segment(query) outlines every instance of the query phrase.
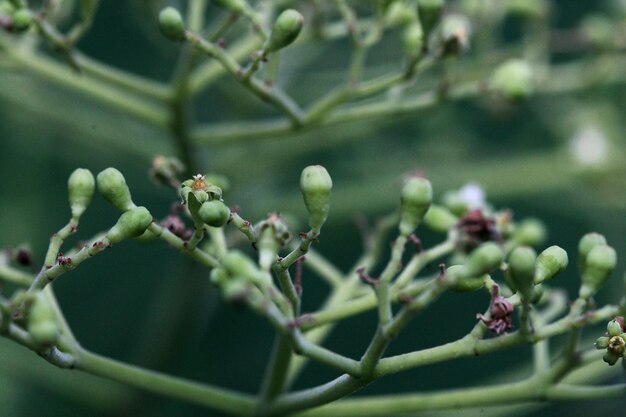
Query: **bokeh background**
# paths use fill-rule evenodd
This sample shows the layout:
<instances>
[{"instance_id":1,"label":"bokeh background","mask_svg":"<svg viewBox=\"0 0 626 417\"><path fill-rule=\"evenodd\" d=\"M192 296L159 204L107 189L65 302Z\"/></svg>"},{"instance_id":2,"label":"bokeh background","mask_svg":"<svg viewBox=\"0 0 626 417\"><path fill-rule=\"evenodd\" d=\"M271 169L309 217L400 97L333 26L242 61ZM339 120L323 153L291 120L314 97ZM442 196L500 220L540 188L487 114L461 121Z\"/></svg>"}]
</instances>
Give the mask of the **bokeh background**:
<instances>
[{"instance_id":1,"label":"bokeh background","mask_svg":"<svg viewBox=\"0 0 626 417\"><path fill-rule=\"evenodd\" d=\"M620 254L626 254L626 183L625 134L626 83L604 83L601 77L589 86L560 94L539 94L514 106L484 96L444 103L414 114L358 122L285 136L198 148L196 156L207 172L221 173L231 180L226 202L239 205L243 216L257 222L272 210L288 213L302 220L305 214L298 188L299 171L306 165L320 162L331 172L335 184L332 211L318 250L344 270L349 269L361 250L360 236L353 220L357 213L372 221L396 208L402 175L415 169L425 172L434 185L436 196L472 181L482 185L494 206L511 208L515 218L536 217L546 222L549 242L574 253L578 238L588 230L603 233ZM223 304L209 282L207 273L160 243L145 245L127 242L89 261L54 286L71 326L85 347L101 354L157 370L251 392L258 389L274 333L264 321L249 312ZM124 172L135 199L161 218L178 197L171 190L153 185L147 175L152 156L176 154L169 134L18 67L1 63L5 58L0 49L0 248L29 246L39 261L43 257L50 234L67 222L66 183L70 171L81 166L96 172L112 165ZM213 412L79 373L58 370L5 339L0 340L0 414L4 417L33 416L220 416ZM175 67L178 48L159 36L155 16L165 2L151 0L103 1L93 28L78 46L85 54L109 64L165 83ZM358 395L470 386L528 373L529 348L523 347L479 358L462 359L379 380ZM351 45L342 40L290 48L283 57L279 82L300 102L307 103L344 79ZM484 309L488 301L483 293L446 296L416 321L389 350L390 354L431 346L463 336L473 326L475 313ZM256 120L274 113L225 75L196 101L194 118L205 122ZM564 0L550 2L550 25L563 45L595 16L612 23L611 36L624 36L626 6L620 1L575 2ZM326 345L352 357L360 357L375 327L375 315L367 314L340 324ZM624 400L519 409L525 415L597 415L624 409ZM110 226L118 214L97 197L84 217L74 243ZM383 73L403 58L394 33L370 54L365 76ZM619 58L620 51L592 47L582 51L565 49L550 58L554 65ZM307 272L304 278L304 309L315 310L328 290L324 283ZM498 26L498 48L516 44L520 38L520 22L506 18ZM477 44L451 71L462 80L465 70L491 71L480 63L481 44ZM311 364L294 386L301 389L330 379L336 372ZM619 301L625 255L611 282L598 296L599 303ZM577 273L572 266L557 282L573 294L577 287ZM455 2L452 8L494 6L497 1ZM433 74L409 88L417 92L434 85ZM457 415L493 415L489 410L464 410ZM424 234L426 243L441 240L442 236ZM602 330L586 332L589 341ZM478 33L484 21L474 20ZM219 12L212 6L209 19Z\"/></svg>"}]
</instances>

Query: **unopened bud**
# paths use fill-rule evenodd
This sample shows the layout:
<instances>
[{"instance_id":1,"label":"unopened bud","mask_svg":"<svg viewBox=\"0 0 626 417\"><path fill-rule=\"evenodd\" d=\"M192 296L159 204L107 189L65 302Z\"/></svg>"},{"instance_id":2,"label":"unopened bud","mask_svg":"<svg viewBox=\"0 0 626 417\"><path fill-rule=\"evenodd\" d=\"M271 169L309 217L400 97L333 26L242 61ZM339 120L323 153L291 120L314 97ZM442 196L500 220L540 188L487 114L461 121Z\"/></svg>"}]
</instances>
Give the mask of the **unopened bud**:
<instances>
[{"instance_id":1,"label":"unopened bud","mask_svg":"<svg viewBox=\"0 0 626 417\"><path fill-rule=\"evenodd\" d=\"M231 278L242 278L250 280L255 280L259 275L259 270L254 261L240 251L232 250L227 253L223 259L222 266Z\"/></svg>"},{"instance_id":2,"label":"unopened bud","mask_svg":"<svg viewBox=\"0 0 626 417\"><path fill-rule=\"evenodd\" d=\"M407 236L411 234L423 219L430 206L432 199L432 187L429 181L424 178L413 176L405 183L402 189L401 194L400 220L399 227L401 235Z\"/></svg>"},{"instance_id":3,"label":"unopened bud","mask_svg":"<svg viewBox=\"0 0 626 417\"><path fill-rule=\"evenodd\" d=\"M520 101L530 96L534 91L534 71L529 63L521 59L512 59L500 65L494 72L491 81L493 88L508 100L515 101Z\"/></svg>"},{"instance_id":4,"label":"unopened bud","mask_svg":"<svg viewBox=\"0 0 626 417\"><path fill-rule=\"evenodd\" d=\"M595 245L586 257L586 266L585 271L582 276L582 284L579 293L579 297L587 299L594 295L601 287L612 272L616 265L617 261L617 256L615 250L611 247L607 245Z\"/></svg>"},{"instance_id":5,"label":"unopened bud","mask_svg":"<svg viewBox=\"0 0 626 417\"><path fill-rule=\"evenodd\" d=\"M459 55L465 52L469 49L469 44L471 32L471 28L469 20L465 16L457 14L451 14L444 17L441 23L438 41L442 56L453 55Z\"/></svg>"},{"instance_id":6,"label":"unopened bud","mask_svg":"<svg viewBox=\"0 0 626 417\"><path fill-rule=\"evenodd\" d=\"M385 14L385 23L390 26L406 25L416 20L417 16L415 12L415 6L406 1L393 1L388 7Z\"/></svg>"},{"instance_id":7,"label":"unopened bud","mask_svg":"<svg viewBox=\"0 0 626 417\"><path fill-rule=\"evenodd\" d=\"M468 276L476 277L490 272L500 267L501 264L504 258L503 250L494 242L487 242L482 244L471 253L466 264L467 272Z\"/></svg>"},{"instance_id":8,"label":"unopened bud","mask_svg":"<svg viewBox=\"0 0 626 417\"><path fill-rule=\"evenodd\" d=\"M96 181L98 190L103 197L113 206L122 211L126 211L136 207L132 200L130 191L127 185L124 177L121 172L114 168L110 167L100 172L97 176Z\"/></svg>"},{"instance_id":9,"label":"unopened bud","mask_svg":"<svg viewBox=\"0 0 626 417\"><path fill-rule=\"evenodd\" d=\"M457 223L459 219L447 208L443 206L435 205L431 205L424 217L424 224L429 228L436 232L447 232Z\"/></svg>"},{"instance_id":10,"label":"unopened bud","mask_svg":"<svg viewBox=\"0 0 626 417\"><path fill-rule=\"evenodd\" d=\"M424 43L424 34L422 26L417 20L407 26L404 31L403 38L404 49L406 54L413 57L421 54Z\"/></svg>"},{"instance_id":11,"label":"unopened bud","mask_svg":"<svg viewBox=\"0 0 626 417\"><path fill-rule=\"evenodd\" d=\"M600 245L607 245L606 239L604 236L598 233L592 232L584 235L580 240L578 246L578 255L579 271L582 276L585 272L586 268L586 260L588 255L595 246Z\"/></svg>"},{"instance_id":12,"label":"unopened bud","mask_svg":"<svg viewBox=\"0 0 626 417\"><path fill-rule=\"evenodd\" d=\"M91 201L95 188L95 180L93 175L88 169L79 168L72 172L72 173L68 179L68 192L69 202L73 218L77 218L81 216Z\"/></svg>"},{"instance_id":13,"label":"unopened bud","mask_svg":"<svg viewBox=\"0 0 626 417\"><path fill-rule=\"evenodd\" d=\"M217 6L235 13L240 13L244 11L248 7L249 7L245 0L211 0Z\"/></svg>"},{"instance_id":14,"label":"unopened bud","mask_svg":"<svg viewBox=\"0 0 626 417\"><path fill-rule=\"evenodd\" d=\"M274 52L287 46L293 42L298 36L303 26L304 20L303 16L297 11L293 9L289 9L282 12L278 17L273 27L267 44L265 48L266 52Z\"/></svg>"},{"instance_id":15,"label":"unopened bud","mask_svg":"<svg viewBox=\"0 0 626 417\"><path fill-rule=\"evenodd\" d=\"M172 7L165 7L159 14L159 28L162 34L171 41L179 42L185 39L185 25L182 17L179 11Z\"/></svg>"},{"instance_id":16,"label":"unopened bud","mask_svg":"<svg viewBox=\"0 0 626 417\"><path fill-rule=\"evenodd\" d=\"M25 8L23 8L18 10L13 14L12 19L12 27L14 31L20 33L25 31L29 29L33 21L33 17L31 11Z\"/></svg>"},{"instance_id":17,"label":"unopened bud","mask_svg":"<svg viewBox=\"0 0 626 417\"><path fill-rule=\"evenodd\" d=\"M625 332L618 320L615 319L610 321L607 325L607 332L609 336L610 337L617 336Z\"/></svg>"},{"instance_id":18,"label":"unopened bud","mask_svg":"<svg viewBox=\"0 0 626 417\"><path fill-rule=\"evenodd\" d=\"M28 312L27 325L27 329L37 344L43 346L55 345L59 335L59 328L55 320L55 313L53 308L45 297L43 293L39 292L32 298L32 303Z\"/></svg>"},{"instance_id":19,"label":"unopened bud","mask_svg":"<svg viewBox=\"0 0 626 417\"><path fill-rule=\"evenodd\" d=\"M478 276L467 276L467 268L463 265L453 265L446 269L445 276L453 282L451 289L457 292L470 292L478 290L484 287L487 277L486 275Z\"/></svg>"},{"instance_id":20,"label":"unopened bud","mask_svg":"<svg viewBox=\"0 0 626 417\"><path fill-rule=\"evenodd\" d=\"M508 269L507 273L516 290L517 290L525 304L529 304L532 300L533 296L533 290L535 271L537 256L534 250L529 247L517 247L510 254L508 262Z\"/></svg>"},{"instance_id":21,"label":"unopened bud","mask_svg":"<svg viewBox=\"0 0 626 417\"><path fill-rule=\"evenodd\" d=\"M212 201L207 201L202 204L198 212L199 217L201 218L203 222L210 226L215 227L221 227L226 224L230 217L230 210L222 201L218 200L210 200Z\"/></svg>"},{"instance_id":22,"label":"unopened bud","mask_svg":"<svg viewBox=\"0 0 626 417\"><path fill-rule=\"evenodd\" d=\"M312 165L307 167L302 171L300 179L300 186L304 201L309 214L309 224L312 230L319 231L326 220L330 206L330 196L332 188L332 180L326 169L319 165Z\"/></svg>"},{"instance_id":23,"label":"unopened bud","mask_svg":"<svg viewBox=\"0 0 626 417\"><path fill-rule=\"evenodd\" d=\"M107 232L106 237L112 245L127 239L135 238L143 234L153 221L152 216L148 210L144 207L137 207L127 211L122 214L115 225Z\"/></svg>"},{"instance_id":24,"label":"unopened bud","mask_svg":"<svg viewBox=\"0 0 626 417\"><path fill-rule=\"evenodd\" d=\"M537 258L537 262L535 276L535 283L538 284L551 279L565 270L568 264L568 256L565 250L558 246L554 245L541 252Z\"/></svg>"},{"instance_id":25,"label":"unopened bud","mask_svg":"<svg viewBox=\"0 0 626 417\"><path fill-rule=\"evenodd\" d=\"M546 240L547 232L544 223L537 219L529 218L522 221L515 225L515 227L511 237L511 240L518 245L536 247L541 245Z\"/></svg>"}]
</instances>

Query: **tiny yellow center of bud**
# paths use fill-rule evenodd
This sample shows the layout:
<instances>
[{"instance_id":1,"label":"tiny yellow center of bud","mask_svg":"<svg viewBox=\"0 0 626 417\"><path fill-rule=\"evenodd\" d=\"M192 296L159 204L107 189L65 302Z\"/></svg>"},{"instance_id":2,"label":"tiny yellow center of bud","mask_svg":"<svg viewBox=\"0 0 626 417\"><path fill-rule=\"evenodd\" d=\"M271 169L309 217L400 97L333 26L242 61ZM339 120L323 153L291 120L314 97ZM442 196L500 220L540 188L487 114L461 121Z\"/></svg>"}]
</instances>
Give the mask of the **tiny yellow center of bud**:
<instances>
[{"instance_id":1,"label":"tiny yellow center of bud","mask_svg":"<svg viewBox=\"0 0 626 417\"><path fill-rule=\"evenodd\" d=\"M205 175L198 174L193 177L193 181L192 188L195 191L202 190L206 190L207 188L207 184L205 179Z\"/></svg>"},{"instance_id":2,"label":"tiny yellow center of bud","mask_svg":"<svg viewBox=\"0 0 626 417\"><path fill-rule=\"evenodd\" d=\"M625 351L626 347L626 342L622 337L618 336L613 336L609 341L608 350L615 354L620 355Z\"/></svg>"}]
</instances>

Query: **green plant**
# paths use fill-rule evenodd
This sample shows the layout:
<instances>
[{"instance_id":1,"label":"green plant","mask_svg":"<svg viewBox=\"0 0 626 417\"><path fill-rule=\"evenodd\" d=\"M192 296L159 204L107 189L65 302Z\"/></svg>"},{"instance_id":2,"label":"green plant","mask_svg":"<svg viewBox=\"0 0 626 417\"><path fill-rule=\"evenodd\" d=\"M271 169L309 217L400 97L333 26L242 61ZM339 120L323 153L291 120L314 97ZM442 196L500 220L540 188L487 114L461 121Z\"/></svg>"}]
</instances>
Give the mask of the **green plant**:
<instances>
[{"instance_id":1,"label":"green plant","mask_svg":"<svg viewBox=\"0 0 626 417\"><path fill-rule=\"evenodd\" d=\"M588 234L581 239L577 257L581 282L578 295L569 306L567 293L547 283L565 270L568 260L566 251L555 245L536 253L543 244L543 227L535 221L514 221L506 210L496 210L483 200L481 188L472 186L446 194L434 205L430 182L421 174L408 174L400 193L387 181L400 173L374 169L373 184L358 184L362 199L336 185L332 196L378 212L400 200L399 210L381 219L372 233L365 233L363 254L347 273L310 248L318 242L324 252L323 224L335 214L330 205L333 182L325 168L311 164L301 172L300 182L310 230L300 233L298 222L274 212L265 218L253 207L230 205L228 183L221 177L203 172L214 169L205 146L219 154L219 143L227 146L283 136L298 145L298 135L322 136L322 129L337 128L335 135L358 136L349 123L410 115L445 102L485 96L487 104L502 112L536 95L560 94L622 81L623 17L587 19L563 45L559 45L550 26L547 1L516 2L444 1L218 1L190 0L181 10L159 3L150 28L182 51L171 83L158 83L106 65L82 55L76 46L92 26L98 1L80 1L76 12L61 13L71 2L0 1L0 53L7 68L24 69L166 133L178 158L159 156L152 159L151 179L174 190L166 198L183 200L171 214L158 219L159 205L136 206L122 173L109 167L94 177L88 169L77 169L68 179L71 219L51 238L42 267L35 275L23 268L36 265L28 250L16 250L0 259L0 278L10 284L2 299L1 334L33 350L57 367L76 369L235 415L390 415L431 410L581 399L623 398L624 384L594 385L595 380L612 377L614 369L601 363L615 364L624 354L624 297L598 307L593 299L617 265L616 252L600 234ZM265 319L276 333L276 341L258 395L190 381L110 359L85 350L71 331L50 284L101 252L118 251L130 239L147 243L160 239L201 266L226 301L241 304ZM435 391L341 399L388 375L457 358L507 351L516 346L531 346L534 366L531 376L497 385L471 386ZM387 354L388 346L415 317L446 293L486 291L491 299L483 315L459 307L441 326L458 316L477 316L474 327L457 340L405 353ZM280 71L290 50L328 43L345 38L351 49L345 80L329 87L303 107L296 91L284 91ZM542 174L519 181L515 174L501 189L519 196L528 188L553 190L575 169L592 182L610 172L623 173L619 158L611 160L606 151L589 163L588 145L578 159L556 158L563 149L549 149L522 161ZM268 106L272 119L201 123L203 95L223 74ZM335 325L368 310L376 311L377 325L358 360L323 345ZM89 205L95 189L122 214L117 221L76 249L61 252ZM316 312L303 313L302 267L308 267L328 284L331 292ZM305 363L312 361L330 367L337 376L323 384L292 389ZM368 68L367 54L390 44L397 51L398 69ZM506 19L512 19L523 29L518 41L498 46L498 30ZM608 333L596 341L597 352L588 340L579 341L582 327L608 322ZM278 199L261 192L271 210L284 210L281 197L294 195L296 176L293 181L285 180ZM444 233L444 240L426 246L413 233L422 223L434 233ZM550 63L558 46L586 55L565 63ZM153 149L123 138L117 145L152 158ZM224 10L213 23L206 24L207 11ZM509 170L505 161L499 171L487 167L489 177ZM226 163L247 166L238 154ZM394 234L390 254L384 249L390 232ZM461 162L451 174L466 176ZM434 274L428 265L445 261ZM337 144L330 140L319 145L332 149ZM266 161L280 160L280 154L268 156Z\"/></svg>"}]
</instances>

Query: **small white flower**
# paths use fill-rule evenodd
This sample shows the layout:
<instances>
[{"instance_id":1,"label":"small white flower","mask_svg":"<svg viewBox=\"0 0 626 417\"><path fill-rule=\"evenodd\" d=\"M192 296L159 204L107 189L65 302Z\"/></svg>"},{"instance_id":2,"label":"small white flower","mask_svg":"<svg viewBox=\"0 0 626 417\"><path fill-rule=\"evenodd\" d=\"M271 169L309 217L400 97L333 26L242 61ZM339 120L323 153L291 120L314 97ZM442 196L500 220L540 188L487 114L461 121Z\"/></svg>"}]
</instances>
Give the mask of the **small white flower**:
<instances>
[{"instance_id":1,"label":"small white flower","mask_svg":"<svg viewBox=\"0 0 626 417\"><path fill-rule=\"evenodd\" d=\"M469 209L484 208L486 205L486 197L484 189L477 184L473 183L468 183L461 188L457 193L457 197L459 201L465 204Z\"/></svg>"}]
</instances>

